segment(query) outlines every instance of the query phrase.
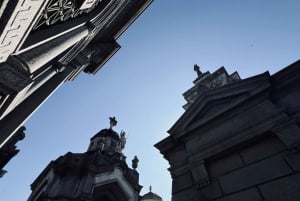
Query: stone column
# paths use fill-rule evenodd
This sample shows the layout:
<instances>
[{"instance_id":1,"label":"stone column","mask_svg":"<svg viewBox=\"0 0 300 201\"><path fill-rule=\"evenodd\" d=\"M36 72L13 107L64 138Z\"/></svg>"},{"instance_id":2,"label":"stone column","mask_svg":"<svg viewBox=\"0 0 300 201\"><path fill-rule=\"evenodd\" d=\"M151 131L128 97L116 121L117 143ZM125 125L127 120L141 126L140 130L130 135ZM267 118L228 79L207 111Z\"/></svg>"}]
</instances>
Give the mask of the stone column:
<instances>
[{"instance_id":1,"label":"stone column","mask_svg":"<svg viewBox=\"0 0 300 201\"><path fill-rule=\"evenodd\" d=\"M89 34L88 28L86 26L82 26L78 28L65 34L33 48L23 52L19 53L16 55L12 55L8 60L8 62L14 65L18 65L21 68L26 69L29 73L33 73L53 59L71 47Z\"/></svg>"}]
</instances>

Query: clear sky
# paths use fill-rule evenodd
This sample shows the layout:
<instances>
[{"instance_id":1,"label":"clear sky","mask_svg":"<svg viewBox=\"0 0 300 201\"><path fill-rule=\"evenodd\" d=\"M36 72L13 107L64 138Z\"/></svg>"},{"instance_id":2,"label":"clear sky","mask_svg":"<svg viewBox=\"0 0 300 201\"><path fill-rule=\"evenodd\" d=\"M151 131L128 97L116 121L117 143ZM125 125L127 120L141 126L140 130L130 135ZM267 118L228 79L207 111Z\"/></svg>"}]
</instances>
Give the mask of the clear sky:
<instances>
[{"instance_id":1,"label":"clear sky","mask_svg":"<svg viewBox=\"0 0 300 201\"><path fill-rule=\"evenodd\" d=\"M16 201L27 200L30 193L30 185L50 161L67 152L85 152L88 146L90 138L101 129L109 127L108 117L116 116L118 123L116 131L124 130L128 134L125 152L129 166L134 155L138 155L139 161L140 182L144 187L141 194L147 193L150 184L154 192L162 196L165 201L171 201L171 180L168 170L168 164L153 145L167 136L167 131L184 112L181 105L186 104L181 94L191 87L196 74L193 70L193 65L197 63L203 71L213 71L224 65L229 73L238 71L241 77L245 78L268 71L272 74L300 59L300 0L190 0L186 1L178 0L156 0L121 37L118 41L123 48L94 76L83 74L73 82L65 83L32 117L26 124L26 138L17 144L21 152L4 168L9 171L0 181L0 201Z\"/></svg>"}]
</instances>

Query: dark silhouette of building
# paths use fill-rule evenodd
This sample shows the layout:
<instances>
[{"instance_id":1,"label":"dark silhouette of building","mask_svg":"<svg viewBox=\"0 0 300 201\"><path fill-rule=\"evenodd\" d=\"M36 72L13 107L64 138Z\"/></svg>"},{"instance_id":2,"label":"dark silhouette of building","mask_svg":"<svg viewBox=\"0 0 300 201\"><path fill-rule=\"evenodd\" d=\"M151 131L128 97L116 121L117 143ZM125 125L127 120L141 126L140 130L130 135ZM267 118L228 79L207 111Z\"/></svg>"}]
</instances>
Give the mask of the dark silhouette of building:
<instances>
[{"instance_id":1,"label":"dark silhouette of building","mask_svg":"<svg viewBox=\"0 0 300 201\"><path fill-rule=\"evenodd\" d=\"M163 201L161 197L158 195L152 192L152 188L150 185L149 192L144 195L140 198L140 201Z\"/></svg>"},{"instance_id":2,"label":"dark silhouette of building","mask_svg":"<svg viewBox=\"0 0 300 201\"><path fill-rule=\"evenodd\" d=\"M170 135L155 145L169 162L170 166L169 170L172 177L172 201L242 201L300 201L300 69L300 61L298 61L272 75L267 72L245 79L240 79L237 73L229 75L223 67L213 73L202 73L199 67L195 66L198 76L194 82L195 86L183 94L189 103L185 107L185 112L168 132Z\"/></svg>"},{"instance_id":3,"label":"dark silhouette of building","mask_svg":"<svg viewBox=\"0 0 300 201\"><path fill-rule=\"evenodd\" d=\"M28 201L71 201L75 200L90 201L136 201L140 198L139 194L142 187L139 183L139 174L136 169L138 165L138 160L136 156L132 161L132 168L129 168L126 162L126 158L122 152L126 144L125 132L118 133L111 128L115 125L111 122L111 127L100 131L90 139L90 143L88 149L85 153L73 153L69 152L53 161L43 170L31 186L32 192Z\"/></svg>"},{"instance_id":4,"label":"dark silhouette of building","mask_svg":"<svg viewBox=\"0 0 300 201\"><path fill-rule=\"evenodd\" d=\"M16 143L19 141L24 139L25 135L24 130L25 132L25 127L23 126L19 128L14 134L0 150L0 177L2 177L7 171L3 169L6 164L16 155L19 151L16 146Z\"/></svg>"},{"instance_id":5,"label":"dark silhouette of building","mask_svg":"<svg viewBox=\"0 0 300 201\"><path fill-rule=\"evenodd\" d=\"M82 72L95 74L105 63L121 46L115 41L146 8L153 0L44 0L40 1L32 0L2 0L0 3L0 33L0 148L4 147L6 143L31 115L60 85L66 81L75 79L77 75Z\"/></svg>"}]
</instances>

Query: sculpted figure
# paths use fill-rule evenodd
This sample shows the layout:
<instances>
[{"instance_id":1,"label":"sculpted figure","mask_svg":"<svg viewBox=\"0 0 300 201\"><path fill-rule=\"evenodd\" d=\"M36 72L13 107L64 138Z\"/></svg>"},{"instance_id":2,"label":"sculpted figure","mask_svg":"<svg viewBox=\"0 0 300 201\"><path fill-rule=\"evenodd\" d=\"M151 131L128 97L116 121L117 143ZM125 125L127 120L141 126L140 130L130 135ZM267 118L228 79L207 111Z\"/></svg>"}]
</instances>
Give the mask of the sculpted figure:
<instances>
[{"instance_id":1,"label":"sculpted figure","mask_svg":"<svg viewBox=\"0 0 300 201\"><path fill-rule=\"evenodd\" d=\"M122 151L125 147L126 141L125 132L123 131L121 131L120 136L120 147Z\"/></svg>"}]
</instances>

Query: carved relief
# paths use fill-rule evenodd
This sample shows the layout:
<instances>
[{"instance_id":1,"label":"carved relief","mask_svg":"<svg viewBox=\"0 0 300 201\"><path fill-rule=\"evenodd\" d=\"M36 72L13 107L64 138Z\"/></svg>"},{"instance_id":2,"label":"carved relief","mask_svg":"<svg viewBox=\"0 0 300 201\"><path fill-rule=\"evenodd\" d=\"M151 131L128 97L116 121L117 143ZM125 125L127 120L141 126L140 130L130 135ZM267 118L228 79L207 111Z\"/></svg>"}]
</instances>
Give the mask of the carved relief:
<instances>
[{"instance_id":1,"label":"carved relief","mask_svg":"<svg viewBox=\"0 0 300 201\"><path fill-rule=\"evenodd\" d=\"M14 52L17 48L22 39L26 34L30 28L35 17L39 12L43 6L48 1L44 0L21 0L23 1L19 1L19 2L11 15L9 20L0 37L0 62L4 62L10 54Z\"/></svg>"},{"instance_id":2,"label":"carved relief","mask_svg":"<svg viewBox=\"0 0 300 201\"><path fill-rule=\"evenodd\" d=\"M63 22L69 19L75 18L80 15L86 13L87 13L94 9L101 1L102 0L50 0L43 11L34 27L32 28L35 30L43 27L46 26L52 25L56 23Z\"/></svg>"}]
</instances>

